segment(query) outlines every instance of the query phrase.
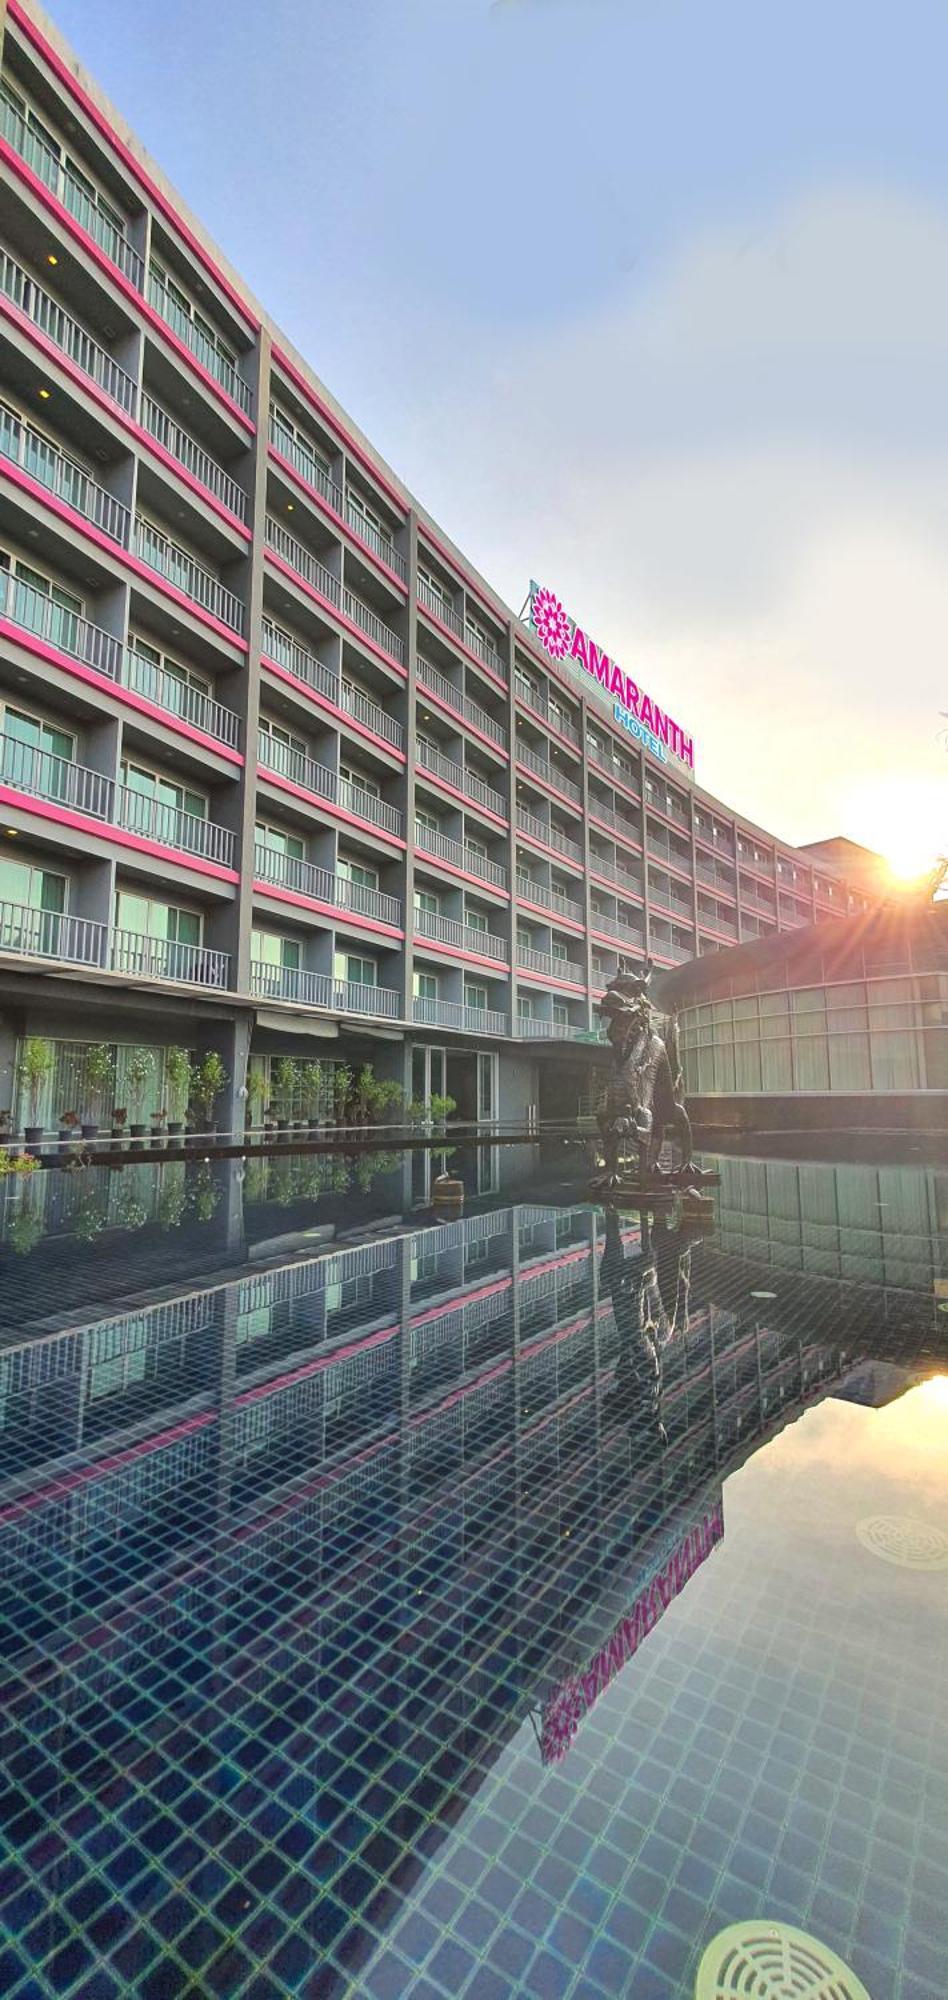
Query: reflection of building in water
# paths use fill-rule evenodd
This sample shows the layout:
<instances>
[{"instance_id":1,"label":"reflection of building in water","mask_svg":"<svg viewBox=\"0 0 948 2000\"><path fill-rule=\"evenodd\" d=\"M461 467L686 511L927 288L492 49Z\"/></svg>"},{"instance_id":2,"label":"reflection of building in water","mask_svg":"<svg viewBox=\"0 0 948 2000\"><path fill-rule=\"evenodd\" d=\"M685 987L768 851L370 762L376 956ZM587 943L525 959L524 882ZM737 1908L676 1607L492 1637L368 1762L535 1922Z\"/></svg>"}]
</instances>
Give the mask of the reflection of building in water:
<instances>
[{"instance_id":1,"label":"reflection of building in water","mask_svg":"<svg viewBox=\"0 0 948 2000\"><path fill-rule=\"evenodd\" d=\"M59 1819L91 1797L104 1815L118 1809L144 1757L152 1788L195 1789L203 1866L287 1785L343 1863L357 1851L376 1930L415 1869L420 1828L452 1819L514 1729L578 1677L590 1702L637 1648L721 1534L721 1487L730 1469L810 1400L832 1391L866 1351L829 1313L822 1333L789 1312L771 1324L715 1304L713 1251L667 1221L644 1235L638 1219L532 1206L497 1211L230 1281L8 1349L0 1362L0 1609L6 1633L2 1754L16 1760L27 1813L39 1810L51 1758ZM59 1713L56 1741L35 1752L41 1678L43 1714ZM161 1684L164 1720L157 1740L143 1721ZM371 1841L391 1884L380 1892Z\"/></svg>"}]
</instances>

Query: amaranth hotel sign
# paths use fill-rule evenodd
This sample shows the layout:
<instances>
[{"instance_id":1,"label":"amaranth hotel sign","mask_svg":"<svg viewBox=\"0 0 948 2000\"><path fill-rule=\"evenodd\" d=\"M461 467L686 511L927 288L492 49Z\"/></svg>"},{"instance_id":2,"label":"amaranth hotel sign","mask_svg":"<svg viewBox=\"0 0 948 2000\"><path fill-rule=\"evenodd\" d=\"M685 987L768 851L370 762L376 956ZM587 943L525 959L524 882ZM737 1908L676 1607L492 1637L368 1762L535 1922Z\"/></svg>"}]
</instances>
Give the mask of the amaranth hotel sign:
<instances>
[{"instance_id":1,"label":"amaranth hotel sign","mask_svg":"<svg viewBox=\"0 0 948 2000\"><path fill-rule=\"evenodd\" d=\"M530 623L541 644L553 660L575 662L612 700L614 720L661 762L667 762L669 752L694 772L694 739L638 685L567 613L558 597L551 591L531 580L530 589Z\"/></svg>"}]
</instances>

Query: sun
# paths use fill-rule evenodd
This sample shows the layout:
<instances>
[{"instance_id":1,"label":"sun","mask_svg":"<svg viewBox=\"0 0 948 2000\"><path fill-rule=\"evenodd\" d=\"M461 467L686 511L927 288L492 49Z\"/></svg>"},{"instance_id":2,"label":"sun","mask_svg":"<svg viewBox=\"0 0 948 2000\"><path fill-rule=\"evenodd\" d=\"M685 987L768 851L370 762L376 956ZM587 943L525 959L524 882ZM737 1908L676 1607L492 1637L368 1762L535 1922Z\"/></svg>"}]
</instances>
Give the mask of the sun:
<instances>
[{"instance_id":1,"label":"sun","mask_svg":"<svg viewBox=\"0 0 948 2000\"><path fill-rule=\"evenodd\" d=\"M926 771L914 780L901 774L881 775L870 784L862 784L852 799L852 818L860 829L854 836L883 855L893 881L905 884L923 880L948 847L948 779L934 781Z\"/></svg>"}]
</instances>

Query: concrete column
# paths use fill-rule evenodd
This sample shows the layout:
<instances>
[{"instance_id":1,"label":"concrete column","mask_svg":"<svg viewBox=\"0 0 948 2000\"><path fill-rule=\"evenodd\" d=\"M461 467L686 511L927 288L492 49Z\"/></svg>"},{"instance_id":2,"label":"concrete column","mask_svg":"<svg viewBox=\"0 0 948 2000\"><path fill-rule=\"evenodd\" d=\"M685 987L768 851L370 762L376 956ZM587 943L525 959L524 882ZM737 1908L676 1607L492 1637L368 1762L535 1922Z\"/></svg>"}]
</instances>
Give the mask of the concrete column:
<instances>
[{"instance_id":1,"label":"concrete column","mask_svg":"<svg viewBox=\"0 0 948 2000\"><path fill-rule=\"evenodd\" d=\"M256 813L257 752L262 634L264 527L266 510L267 449L271 345L267 329L262 329L258 340L255 375L252 384L257 429L248 483L250 527L254 537L249 558L245 600L248 653L244 673L232 677L233 701L241 719L241 745L245 759L240 793L235 812L235 865L240 877L237 895L230 918L226 948L231 952L231 987L242 993L249 994L254 836Z\"/></svg>"},{"instance_id":2,"label":"concrete column","mask_svg":"<svg viewBox=\"0 0 948 2000\"><path fill-rule=\"evenodd\" d=\"M408 567L408 596L405 614L405 657L407 672L404 709L406 762L397 788L397 802L402 813L406 847L402 881L405 938L399 962L404 1018L411 1024L414 944L414 854L415 764L414 741L416 721L417 653L417 585L418 517L414 507L408 516L406 559ZM409 1090L410 1078L406 1076L405 1087Z\"/></svg>"},{"instance_id":3,"label":"concrete column","mask_svg":"<svg viewBox=\"0 0 948 2000\"><path fill-rule=\"evenodd\" d=\"M243 1137L245 1118L247 1070L249 1059L253 1018L252 1011L247 1007L229 1021L199 1023L194 1040L196 1059L199 1063L207 1052L215 1051L222 1060L228 1080L215 1108L214 1116L217 1127Z\"/></svg>"}]
</instances>

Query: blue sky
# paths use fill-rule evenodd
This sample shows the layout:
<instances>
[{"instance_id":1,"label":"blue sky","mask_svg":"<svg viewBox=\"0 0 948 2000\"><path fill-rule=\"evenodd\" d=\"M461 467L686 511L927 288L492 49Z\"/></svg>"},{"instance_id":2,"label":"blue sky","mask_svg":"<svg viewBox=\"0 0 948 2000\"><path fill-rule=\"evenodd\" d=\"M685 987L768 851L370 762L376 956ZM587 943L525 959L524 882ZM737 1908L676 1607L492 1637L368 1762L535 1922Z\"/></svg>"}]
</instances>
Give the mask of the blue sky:
<instances>
[{"instance_id":1,"label":"blue sky","mask_svg":"<svg viewBox=\"0 0 948 2000\"><path fill-rule=\"evenodd\" d=\"M265 11L244 0L173 0L150 10L118 0L58 0L57 23L254 290L412 488L514 606L533 573L695 734L701 782L792 839L842 831L888 849L948 840L947 760L935 734L948 698L948 400L948 175L943 84L948 58L948 17L942 4L767 7L671 0L273 0Z\"/></svg>"}]
</instances>

